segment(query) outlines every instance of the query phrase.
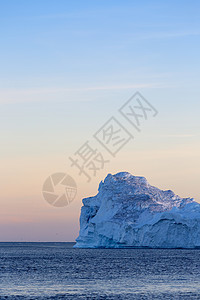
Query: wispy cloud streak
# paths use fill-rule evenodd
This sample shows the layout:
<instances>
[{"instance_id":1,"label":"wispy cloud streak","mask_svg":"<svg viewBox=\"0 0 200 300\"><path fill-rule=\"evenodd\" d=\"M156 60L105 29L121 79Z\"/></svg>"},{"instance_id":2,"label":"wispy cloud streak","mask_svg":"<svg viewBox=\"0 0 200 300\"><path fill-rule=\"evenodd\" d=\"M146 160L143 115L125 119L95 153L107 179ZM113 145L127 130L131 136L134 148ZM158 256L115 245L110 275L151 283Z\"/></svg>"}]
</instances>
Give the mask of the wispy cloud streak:
<instances>
[{"instance_id":1,"label":"wispy cloud streak","mask_svg":"<svg viewBox=\"0 0 200 300\"><path fill-rule=\"evenodd\" d=\"M69 93L84 92L110 90L123 90L130 89L153 88L160 88L164 87L160 84L156 83L140 83L138 84L117 85L101 86L88 87L74 88L52 88L20 89L8 89L10 90L4 89L0 90L0 103L16 102L39 101L48 100L48 96L56 95L56 97L57 101L60 95L66 95L66 97Z\"/></svg>"}]
</instances>

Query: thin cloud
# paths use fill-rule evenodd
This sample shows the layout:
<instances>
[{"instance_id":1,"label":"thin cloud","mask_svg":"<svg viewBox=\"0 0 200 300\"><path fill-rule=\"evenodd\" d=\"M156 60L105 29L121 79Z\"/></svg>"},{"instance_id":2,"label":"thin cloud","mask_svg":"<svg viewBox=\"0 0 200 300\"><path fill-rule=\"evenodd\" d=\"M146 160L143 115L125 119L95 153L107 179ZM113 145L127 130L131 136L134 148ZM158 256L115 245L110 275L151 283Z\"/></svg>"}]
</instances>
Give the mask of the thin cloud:
<instances>
[{"instance_id":1,"label":"thin cloud","mask_svg":"<svg viewBox=\"0 0 200 300\"><path fill-rule=\"evenodd\" d=\"M157 137L172 138L185 138L196 137L199 135L197 134L168 134L164 135L161 135Z\"/></svg>"},{"instance_id":2,"label":"thin cloud","mask_svg":"<svg viewBox=\"0 0 200 300\"><path fill-rule=\"evenodd\" d=\"M90 87L76 88L48 88L26 89L18 89L6 90L4 89L0 90L0 103L18 102L37 101L44 101L48 100L48 97L52 98L52 96L58 100L59 96L68 95L69 93L97 91L110 90L123 90L130 89L153 88L160 88L164 87L160 84L152 83L143 83L139 84L121 85L99 86ZM44 97L43 99L39 98L36 98L36 96L40 97L38 96Z\"/></svg>"},{"instance_id":3,"label":"thin cloud","mask_svg":"<svg viewBox=\"0 0 200 300\"><path fill-rule=\"evenodd\" d=\"M200 32L198 31L184 31L180 32L161 32L142 35L138 36L139 39L162 39L173 38L195 36L199 36L200 34Z\"/></svg>"}]
</instances>

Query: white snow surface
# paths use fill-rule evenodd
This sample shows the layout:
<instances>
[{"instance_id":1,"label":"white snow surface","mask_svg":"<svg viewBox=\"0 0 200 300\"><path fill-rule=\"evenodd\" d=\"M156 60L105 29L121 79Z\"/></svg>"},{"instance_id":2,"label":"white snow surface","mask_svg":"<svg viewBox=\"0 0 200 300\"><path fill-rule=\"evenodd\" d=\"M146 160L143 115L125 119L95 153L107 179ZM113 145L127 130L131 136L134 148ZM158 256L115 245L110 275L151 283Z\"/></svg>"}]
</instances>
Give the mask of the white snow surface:
<instances>
[{"instance_id":1,"label":"white snow surface","mask_svg":"<svg viewBox=\"0 0 200 300\"><path fill-rule=\"evenodd\" d=\"M104 181L100 183L97 196L83 199L83 205L81 209L80 224L80 231L74 247L79 248L113 248L136 247L165 248L196 248L200 247L200 204L195 202L193 198L182 198L176 195L170 190L164 191L150 185L144 177L134 176L126 172L121 172L114 175L108 174Z\"/></svg>"}]
</instances>

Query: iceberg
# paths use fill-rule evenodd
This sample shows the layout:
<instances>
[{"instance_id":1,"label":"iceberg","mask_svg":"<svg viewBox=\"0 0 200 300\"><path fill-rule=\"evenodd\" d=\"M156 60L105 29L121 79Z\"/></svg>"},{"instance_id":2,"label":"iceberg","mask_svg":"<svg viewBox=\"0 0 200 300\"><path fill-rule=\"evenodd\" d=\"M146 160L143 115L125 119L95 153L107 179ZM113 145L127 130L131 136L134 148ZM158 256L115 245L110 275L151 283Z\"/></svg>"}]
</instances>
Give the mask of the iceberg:
<instances>
[{"instance_id":1,"label":"iceberg","mask_svg":"<svg viewBox=\"0 0 200 300\"><path fill-rule=\"evenodd\" d=\"M200 204L196 202L193 198L182 198L176 195L170 190L164 191L150 185L144 177L134 176L127 172L121 172L114 175L108 174L104 181L99 184L98 194L96 196L83 199L83 205L81 209L80 222L80 230L78 238L76 240L75 248L120 248L137 247L160 248L196 248L200 247Z\"/></svg>"}]
</instances>

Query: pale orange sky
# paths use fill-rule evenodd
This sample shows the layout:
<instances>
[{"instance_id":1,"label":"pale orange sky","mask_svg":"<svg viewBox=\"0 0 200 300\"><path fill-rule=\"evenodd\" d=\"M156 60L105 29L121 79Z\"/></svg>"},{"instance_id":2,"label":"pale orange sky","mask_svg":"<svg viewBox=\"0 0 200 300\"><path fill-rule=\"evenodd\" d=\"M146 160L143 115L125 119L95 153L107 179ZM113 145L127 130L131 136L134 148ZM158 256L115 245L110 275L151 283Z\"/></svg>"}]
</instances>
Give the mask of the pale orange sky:
<instances>
[{"instance_id":1,"label":"pale orange sky","mask_svg":"<svg viewBox=\"0 0 200 300\"><path fill-rule=\"evenodd\" d=\"M65 144L62 152L55 146L53 136L52 137L52 148L50 144L49 153L45 154L29 154L28 151L32 152L32 145L26 150L26 154L15 153L6 155L1 160L1 173L0 177L1 185L1 217L0 222L2 230L1 229L0 240L5 241L53 241L72 241L77 237L79 228L79 218L82 198L96 194L99 182L109 173L114 174L121 171L128 171L134 175L145 176L150 184L154 185L162 189L171 189L177 194L183 197L193 197L200 202L199 189L200 161L200 146L199 141L196 136L181 136L165 135L160 134L160 126L162 126L162 118L159 114L154 120L147 120L146 127L141 133L135 135L135 140L129 142L118 154L116 158L109 157L110 161L104 169L98 173L97 177L92 179L90 183L87 182L84 176L79 176L76 168L71 168L68 159L78 148L67 150L67 146L70 140L67 137L69 129L58 138L62 139L65 134ZM76 180L78 188L78 192L74 201L66 207L60 208L56 208L50 205L43 199L42 192L42 186L45 179L54 172L65 172L69 174ZM86 139L92 139L92 135L86 135ZM33 148L37 151L37 143ZM84 140L80 138L80 145ZM17 147L13 143L13 147ZM102 152L107 155L105 151Z\"/></svg>"}]
</instances>

